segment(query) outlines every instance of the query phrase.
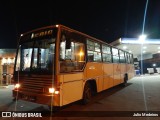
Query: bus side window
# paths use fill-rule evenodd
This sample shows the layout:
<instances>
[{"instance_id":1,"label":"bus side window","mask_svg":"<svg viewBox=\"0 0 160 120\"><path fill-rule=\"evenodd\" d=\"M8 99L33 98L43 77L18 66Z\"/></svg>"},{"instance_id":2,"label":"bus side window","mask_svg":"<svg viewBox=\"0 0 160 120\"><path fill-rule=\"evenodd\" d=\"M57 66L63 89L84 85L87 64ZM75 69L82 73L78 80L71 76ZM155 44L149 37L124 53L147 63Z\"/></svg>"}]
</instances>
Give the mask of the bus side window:
<instances>
[{"instance_id":1,"label":"bus side window","mask_svg":"<svg viewBox=\"0 0 160 120\"><path fill-rule=\"evenodd\" d=\"M72 39L70 39L71 41L70 49L67 48L66 45L67 42L66 41L65 36L62 36L60 46L60 72L69 72L78 71L82 70L85 64L85 58L84 43L82 43L78 40L70 38Z\"/></svg>"},{"instance_id":2,"label":"bus side window","mask_svg":"<svg viewBox=\"0 0 160 120\"><path fill-rule=\"evenodd\" d=\"M87 52L88 56L87 54L88 60L90 62L94 62L92 61L97 62L101 62L102 61L101 52L101 47L100 43L91 41L90 39L87 39Z\"/></svg>"},{"instance_id":3,"label":"bus side window","mask_svg":"<svg viewBox=\"0 0 160 120\"><path fill-rule=\"evenodd\" d=\"M125 63L125 58L124 51L120 50L119 50L120 62L121 63Z\"/></svg>"},{"instance_id":4,"label":"bus side window","mask_svg":"<svg viewBox=\"0 0 160 120\"><path fill-rule=\"evenodd\" d=\"M119 63L119 56L118 49L116 48L112 48L112 51L113 63Z\"/></svg>"},{"instance_id":5,"label":"bus side window","mask_svg":"<svg viewBox=\"0 0 160 120\"><path fill-rule=\"evenodd\" d=\"M112 62L111 52L111 48L110 47L106 45L102 45L102 50L103 62Z\"/></svg>"}]
</instances>

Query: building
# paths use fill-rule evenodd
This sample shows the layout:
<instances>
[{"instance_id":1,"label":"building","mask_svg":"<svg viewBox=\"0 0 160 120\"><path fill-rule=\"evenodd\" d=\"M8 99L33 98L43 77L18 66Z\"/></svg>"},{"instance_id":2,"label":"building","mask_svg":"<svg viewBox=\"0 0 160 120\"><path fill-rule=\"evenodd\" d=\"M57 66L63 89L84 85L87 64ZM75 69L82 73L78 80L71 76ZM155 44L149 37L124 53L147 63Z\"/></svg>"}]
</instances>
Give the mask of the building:
<instances>
[{"instance_id":1,"label":"building","mask_svg":"<svg viewBox=\"0 0 160 120\"><path fill-rule=\"evenodd\" d=\"M111 43L110 44L119 48L127 51L133 54L134 58L135 69L138 70L139 70L145 74L146 73L156 73L156 72L160 73L160 39L147 39L144 41L140 41L139 39L135 38L121 38ZM144 69L141 69L142 68Z\"/></svg>"},{"instance_id":2,"label":"building","mask_svg":"<svg viewBox=\"0 0 160 120\"><path fill-rule=\"evenodd\" d=\"M16 53L16 49L0 49L0 85L9 84L11 84L11 78L13 74L14 66L15 57Z\"/></svg>"}]
</instances>

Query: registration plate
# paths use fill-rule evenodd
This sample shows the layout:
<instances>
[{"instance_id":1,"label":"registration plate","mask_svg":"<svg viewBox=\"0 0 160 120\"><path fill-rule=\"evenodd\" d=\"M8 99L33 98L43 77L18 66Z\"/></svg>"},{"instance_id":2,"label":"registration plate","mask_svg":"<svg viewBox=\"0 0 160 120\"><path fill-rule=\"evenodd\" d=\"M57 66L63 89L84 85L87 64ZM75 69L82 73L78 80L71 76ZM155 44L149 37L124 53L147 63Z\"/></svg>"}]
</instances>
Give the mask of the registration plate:
<instances>
[{"instance_id":1,"label":"registration plate","mask_svg":"<svg viewBox=\"0 0 160 120\"><path fill-rule=\"evenodd\" d=\"M25 100L34 101L36 100L36 97L34 96L26 95L22 95L21 98Z\"/></svg>"}]
</instances>

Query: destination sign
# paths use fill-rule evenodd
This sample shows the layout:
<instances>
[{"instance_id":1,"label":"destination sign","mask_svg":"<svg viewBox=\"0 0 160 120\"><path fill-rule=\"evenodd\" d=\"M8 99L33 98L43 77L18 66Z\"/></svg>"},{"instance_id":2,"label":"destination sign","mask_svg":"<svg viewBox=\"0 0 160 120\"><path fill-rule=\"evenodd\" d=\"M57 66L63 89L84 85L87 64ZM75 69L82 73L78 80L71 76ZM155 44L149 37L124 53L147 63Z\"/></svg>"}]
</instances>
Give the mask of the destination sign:
<instances>
[{"instance_id":1,"label":"destination sign","mask_svg":"<svg viewBox=\"0 0 160 120\"><path fill-rule=\"evenodd\" d=\"M24 43L22 42L26 42L42 39L47 39L53 37L55 38L57 35L57 28L51 28L47 29L43 29L32 32L29 32L21 36L20 40L20 44Z\"/></svg>"},{"instance_id":2,"label":"destination sign","mask_svg":"<svg viewBox=\"0 0 160 120\"><path fill-rule=\"evenodd\" d=\"M53 31L54 30L47 30L39 32L36 33L32 33L31 38L32 39L40 37L49 36L47 35L52 35Z\"/></svg>"}]
</instances>

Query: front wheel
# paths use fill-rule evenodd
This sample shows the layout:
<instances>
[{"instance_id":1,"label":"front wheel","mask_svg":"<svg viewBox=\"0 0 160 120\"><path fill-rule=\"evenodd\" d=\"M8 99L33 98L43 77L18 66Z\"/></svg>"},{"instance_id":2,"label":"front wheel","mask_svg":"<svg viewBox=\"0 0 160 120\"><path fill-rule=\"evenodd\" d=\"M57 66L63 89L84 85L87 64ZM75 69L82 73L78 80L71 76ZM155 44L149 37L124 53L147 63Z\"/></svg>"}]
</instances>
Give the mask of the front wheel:
<instances>
[{"instance_id":1,"label":"front wheel","mask_svg":"<svg viewBox=\"0 0 160 120\"><path fill-rule=\"evenodd\" d=\"M83 95L82 102L84 104L88 104L90 102L92 95L92 93L91 88L89 83L87 82L84 87Z\"/></svg>"}]
</instances>

